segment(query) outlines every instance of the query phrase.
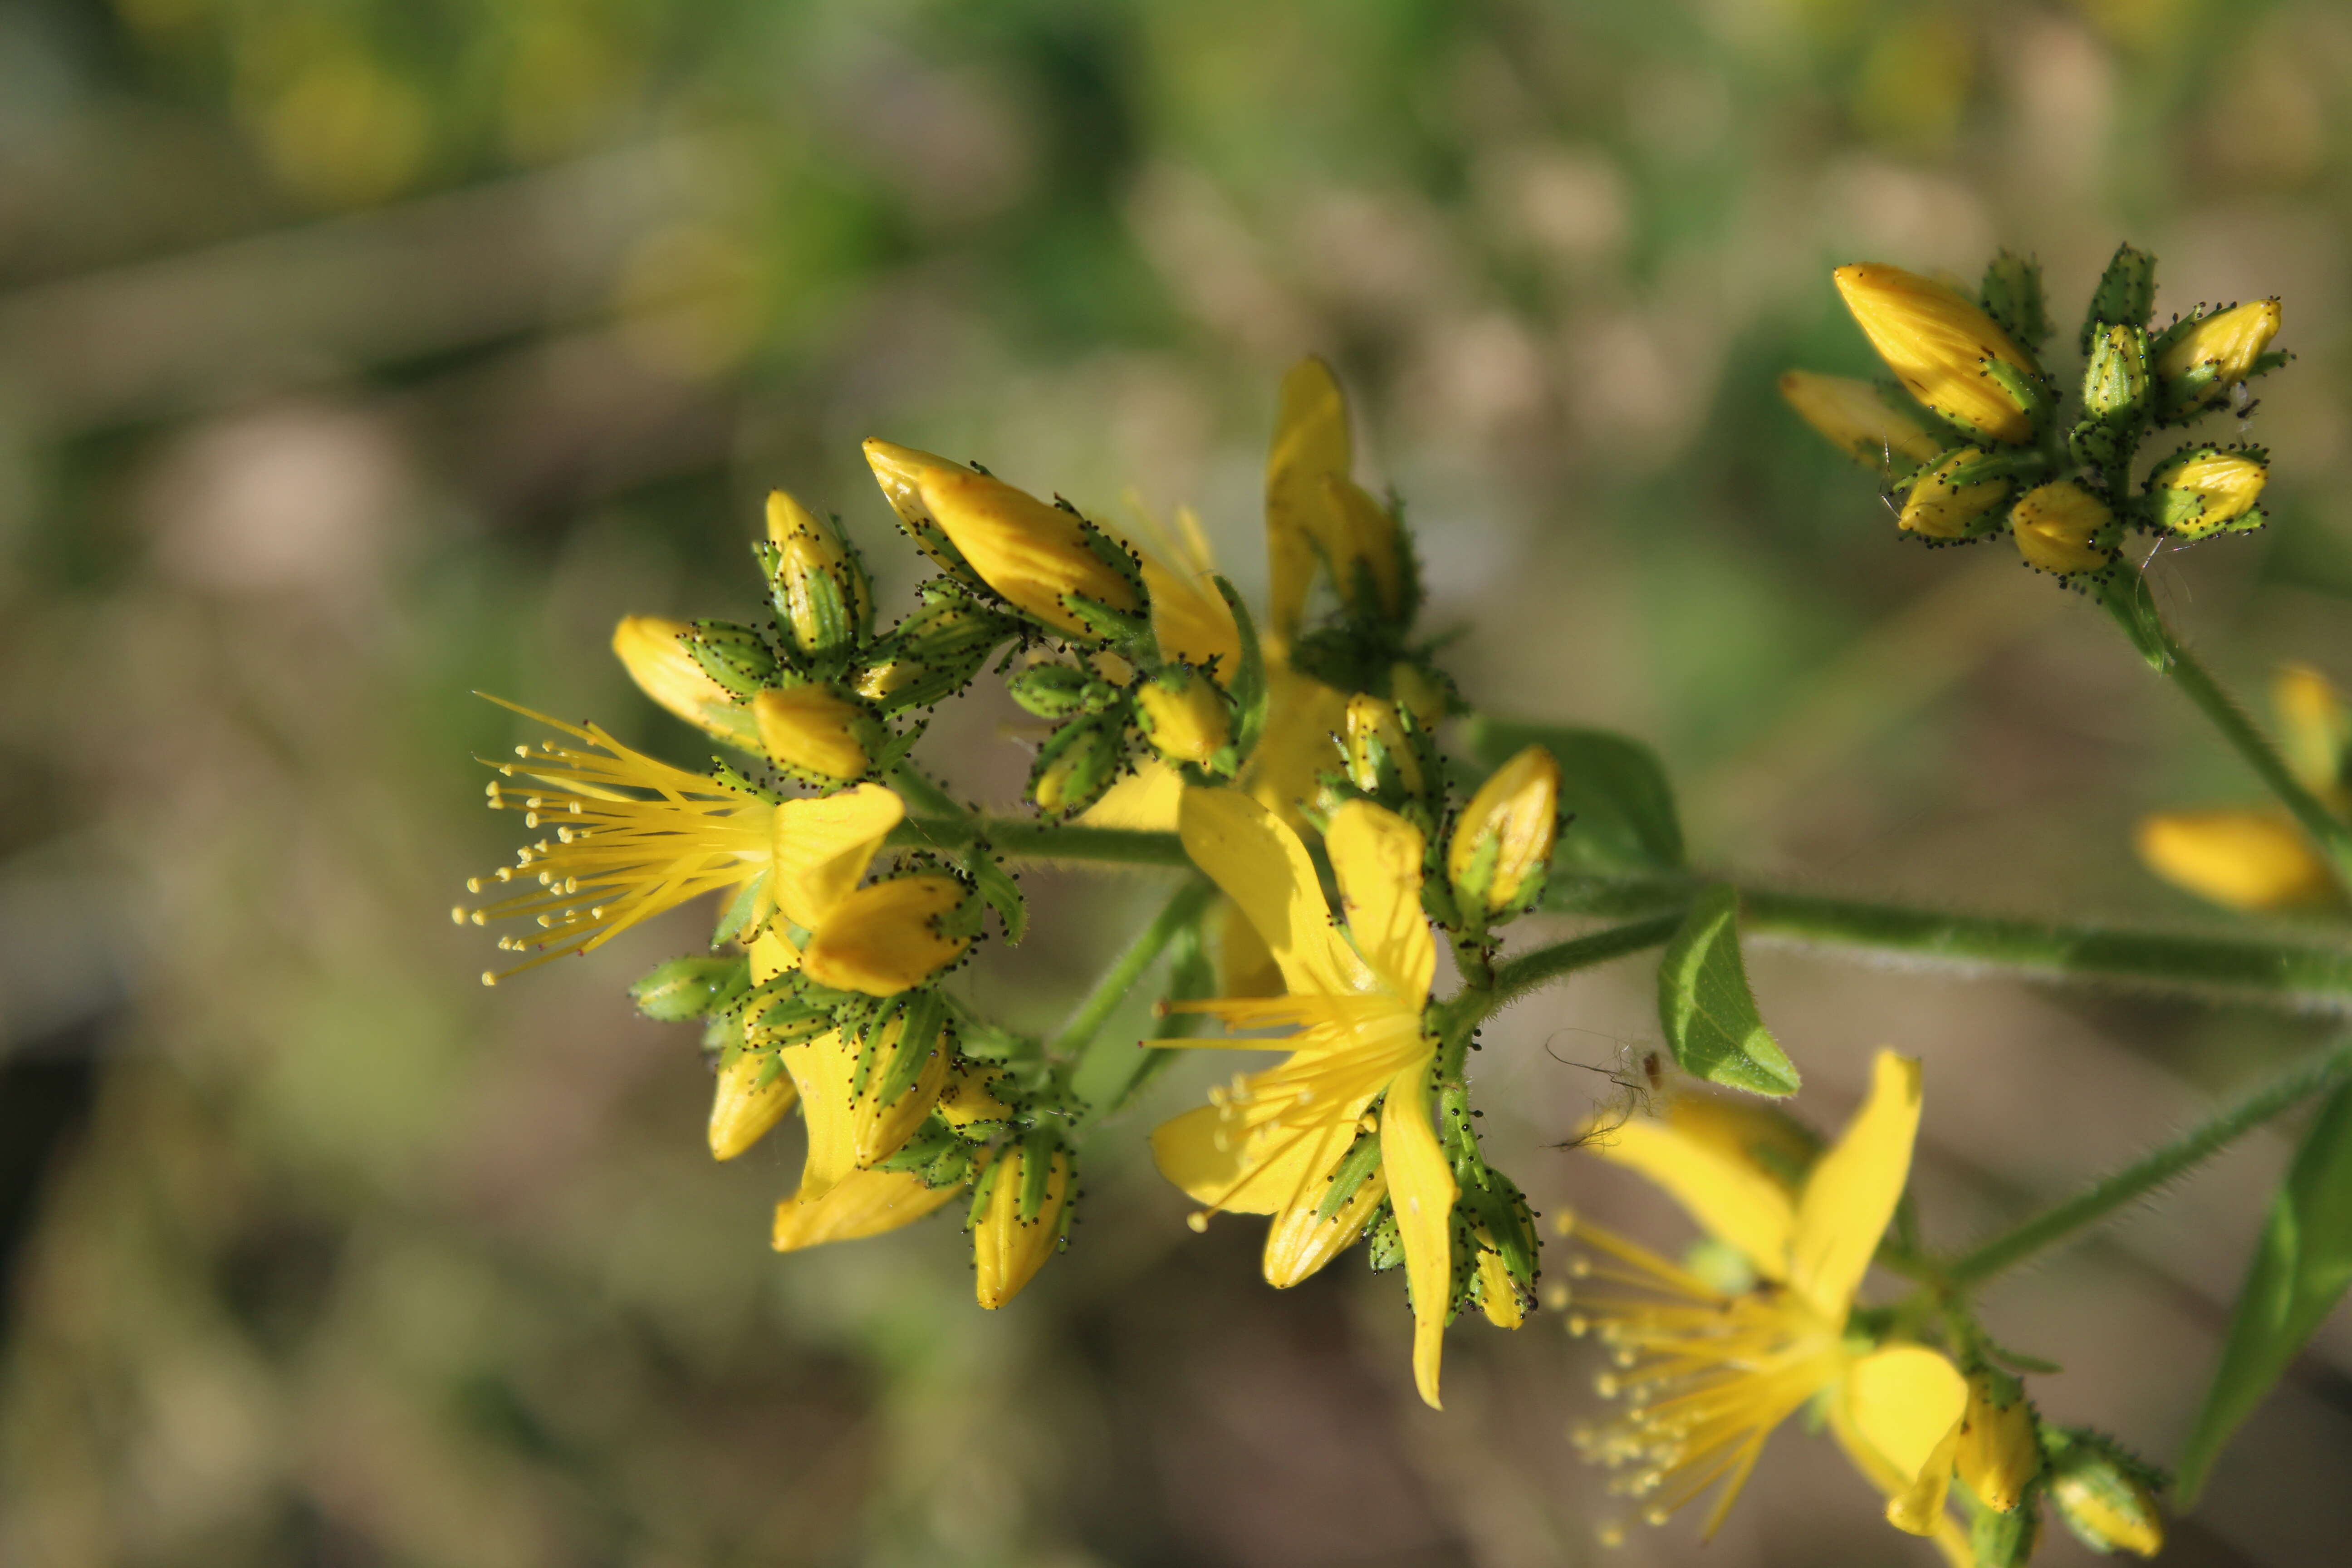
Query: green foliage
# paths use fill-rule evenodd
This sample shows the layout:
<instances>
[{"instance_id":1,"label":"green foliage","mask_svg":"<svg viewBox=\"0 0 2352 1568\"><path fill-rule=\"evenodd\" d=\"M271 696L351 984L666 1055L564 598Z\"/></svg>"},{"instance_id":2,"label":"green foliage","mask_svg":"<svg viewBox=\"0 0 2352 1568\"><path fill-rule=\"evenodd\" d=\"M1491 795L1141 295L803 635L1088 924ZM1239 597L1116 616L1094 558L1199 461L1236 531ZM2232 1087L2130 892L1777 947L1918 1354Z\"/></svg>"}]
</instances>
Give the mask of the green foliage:
<instances>
[{"instance_id":1,"label":"green foliage","mask_svg":"<svg viewBox=\"0 0 2352 1568\"><path fill-rule=\"evenodd\" d=\"M2195 1501L2225 1443L2265 1396L2352 1283L2352 1085L2336 1089L2324 1102L2273 1202L2270 1216L2235 1307L2222 1355L2180 1459L2179 1482L2183 1506Z\"/></svg>"},{"instance_id":2,"label":"green foliage","mask_svg":"<svg viewBox=\"0 0 2352 1568\"><path fill-rule=\"evenodd\" d=\"M1738 948L1737 891L1717 884L1700 893L1662 959L1657 975L1660 1020L1677 1063L1685 1070L1706 1080L1769 1096L1792 1095L1800 1086L1800 1075L1761 1019L1748 983Z\"/></svg>"}]
</instances>

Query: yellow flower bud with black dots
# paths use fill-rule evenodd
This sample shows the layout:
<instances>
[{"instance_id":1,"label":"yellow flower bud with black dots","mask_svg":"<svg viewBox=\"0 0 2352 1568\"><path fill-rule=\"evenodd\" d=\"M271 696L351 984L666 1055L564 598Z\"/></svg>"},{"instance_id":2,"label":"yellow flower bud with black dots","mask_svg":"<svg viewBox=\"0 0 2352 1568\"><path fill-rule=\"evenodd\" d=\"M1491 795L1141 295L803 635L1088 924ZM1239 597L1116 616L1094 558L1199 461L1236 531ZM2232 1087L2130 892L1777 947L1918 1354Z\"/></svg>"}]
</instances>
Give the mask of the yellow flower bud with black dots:
<instances>
[{"instance_id":1,"label":"yellow flower bud with black dots","mask_svg":"<svg viewBox=\"0 0 2352 1568\"><path fill-rule=\"evenodd\" d=\"M982 1173L975 1186L970 1219L975 1265L975 1295L982 1309L996 1310L1012 1301L1065 1242L1076 1175L1070 1153L1052 1133L1034 1133L1001 1152Z\"/></svg>"},{"instance_id":2,"label":"yellow flower bud with black dots","mask_svg":"<svg viewBox=\"0 0 2352 1568\"><path fill-rule=\"evenodd\" d=\"M2281 302L2273 297L2182 321L2160 335L2154 348L2161 416L2177 421L2194 414L2255 373L2260 361L2283 323Z\"/></svg>"},{"instance_id":3,"label":"yellow flower bud with black dots","mask_svg":"<svg viewBox=\"0 0 2352 1568\"><path fill-rule=\"evenodd\" d=\"M2267 456L2259 449L2229 449L2199 446L2185 449L2164 462L2150 475L2146 489L2147 520L2180 536L2197 540L2225 530L2242 530L2259 526L2264 520L2257 503L2266 483Z\"/></svg>"},{"instance_id":4,"label":"yellow flower bud with black dots","mask_svg":"<svg viewBox=\"0 0 2352 1568\"><path fill-rule=\"evenodd\" d=\"M1873 346L1915 399L1942 418L1991 440L2016 445L2032 441L2040 372L2034 362L1979 305L1948 286L1886 264L1859 264L1838 268L1833 276L1844 300Z\"/></svg>"},{"instance_id":5,"label":"yellow flower bud with black dots","mask_svg":"<svg viewBox=\"0 0 2352 1568\"><path fill-rule=\"evenodd\" d=\"M1214 681L1203 673L1173 664L1137 689L1135 700L1141 730L1155 752L1166 762L1209 766L1229 747L1232 739L1228 701Z\"/></svg>"},{"instance_id":6,"label":"yellow flower bud with black dots","mask_svg":"<svg viewBox=\"0 0 2352 1568\"><path fill-rule=\"evenodd\" d=\"M943 929L943 921L964 906L969 890L961 880L941 873L921 873L883 880L849 892L835 905L802 954L802 967L811 979L832 988L886 997L912 988L960 959L972 938Z\"/></svg>"},{"instance_id":7,"label":"yellow flower bud with black dots","mask_svg":"<svg viewBox=\"0 0 2352 1568\"><path fill-rule=\"evenodd\" d=\"M2020 552L2033 566L2063 576L2101 570L2112 563L2115 552L2099 540L2116 520L2106 504L2076 481L2062 480L2036 487L2021 498L2011 511L2010 525Z\"/></svg>"},{"instance_id":8,"label":"yellow flower bud with black dots","mask_svg":"<svg viewBox=\"0 0 2352 1568\"><path fill-rule=\"evenodd\" d=\"M772 491L765 509L769 542L763 553L780 629L795 652L808 659L827 659L864 641L871 631L873 614L871 589L864 567L831 523L814 515L785 491Z\"/></svg>"},{"instance_id":9,"label":"yellow flower bud with black dots","mask_svg":"<svg viewBox=\"0 0 2352 1568\"><path fill-rule=\"evenodd\" d=\"M695 629L687 623L653 616L624 616L615 628L611 647L632 679L646 696L668 712L716 738L748 751L759 750L756 726L749 709L739 697L708 675L689 647Z\"/></svg>"},{"instance_id":10,"label":"yellow flower bud with black dots","mask_svg":"<svg viewBox=\"0 0 2352 1568\"><path fill-rule=\"evenodd\" d=\"M1948 443L1896 394L1876 384L1854 378L1790 370L1780 378L1779 390L1793 410L1818 433L1861 465L1874 470L1905 472L1933 460Z\"/></svg>"},{"instance_id":11,"label":"yellow flower bud with black dots","mask_svg":"<svg viewBox=\"0 0 2352 1568\"><path fill-rule=\"evenodd\" d=\"M877 1236L908 1225L942 1206L961 1191L961 1184L931 1187L914 1173L857 1169L812 1197L801 1193L779 1204L773 1220L772 1244L778 1252L790 1252L828 1243Z\"/></svg>"},{"instance_id":12,"label":"yellow flower bud with black dots","mask_svg":"<svg viewBox=\"0 0 2352 1568\"><path fill-rule=\"evenodd\" d=\"M1540 895L1559 826L1559 769L1551 753L1540 745L1529 745L1496 770L1474 795L1454 826L1447 852L1447 869L1460 908L1491 917L1522 909Z\"/></svg>"},{"instance_id":13,"label":"yellow flower bud with black dots","mask_svg":"<svg viewBox=\"0 0 2352 1568\"><path fill-rule=\"evenodd\" d=\"M712 1156L719 1161L731 1160L753 1146L790 1111L798 1098L796 1089L775 1051L743 1050L732 1052L719 1068L707 1133Z\"/></svg>"},{"instance_id":14,"label":"yellow flower bud with black dots","mask_svg":"<svg viewBox=\"0 0 2352 1568\"><path fill-rule=\"evenodd\" d=\"M2070 1531L2095 1551L2104 1553L2124 1551L2152 1558L2163 1546L2165 1532L2158 1498L2160 1476L2101 1435L2074 1428L2044 1427L2042 1436L2049 1467L2048 1496Z\"/></svg>"},{"instance_id":15,"label":"yellow flower bud with black dots","mask_svg":"<svg viewBox=\"0 0 2352 1568\"><path fill-rule=\"evenodd\" d=\"M2140 820L2135 846L2144 865L2168 882L2226 908L2250 911L2320 906L2334 900L2337 891L2331 868L2297 824L2283 810L2265 808L2213 808L2149 815Z\"/></svg>"},{"instance_id":16,"label":"yellow flower bud with black dots","mask_svg":"<svg viewBox=\"0 0 2352 1568\"><path fill-rule=\"evenodd\" d=\"M851 689L887 715L930 706L965 688L1002 644L1020 632L1020 624L977 603L966 590L948 580L935 580L921 588L922 605L869 649L850 678Z\"/></svg>"},{"instance_id":17,"label":"yellow flower bud with black dots","mask_svg":"<svg viewBox=\"0 0 2352 1568\"><path fill-rule=\"evenodd\" d=\"M1045 742L1032 770L1028 792L1030 800L1049 818L1062 819L1087 809L1107 792L1124 768L1127 752L1124 711L1078 717L1062 725Z\"/></svg>"},{"instance_id":18,"label":"yellow flower bud with black dots","mask_svg":"<svg viewBox=\"0 0 2352 1568\"><path fill-rule=\"evenodd\" d=\"M1341 739L1348 781L1368 795L1384 797L1391 795L1419 795L1424 779L1416 752L1400 721L1396 707L1387 700L1360 692L1349 699L1344 713Z\"/></svg>"},{"instance_id":19,"label":"yellow flower bud with black dots","mask_svg":"<svg viewBox=\"0 0 2352 1568\"><path fill-rule=\"evenodd\" d=\"M760 691L751 703L764 752L776 767L804 781L822 784L853 783L871 772L873 752L882 738L878 722L862 704L823 685L812 683Z\"/></svg>"},{"instance_id":20,"label":"yellow flower bud with black dots","mask_svg":"<svg viewBox=\"0 0 2352 1568\"><path fill-rule=\"evenodd\" d=\"M1016 1110L996 1092L1004 1084L997 1069L987 1063L960 1059L951 1068L936 1107L941 1117L959 1133L977 1141L1011 1129L1016 1119Z\"/></svg>"},{"instance_id":21,"label":"yellow flower bud with black dots","mask_svg":"<svg viewBox=\"0 0 2352 1568\"><path fill-rule=\"evenodd\" d=\"M1118 548L1076 513L1045 503L1006 483L970 469L927 470L919 481L922 501L975 573L1007 603L1039 624L1073 637L1097 641L1106 636L1107 626L1142 616L1144 606L1139 569Z\"/></svg>"},{"instance_id":22,"label":"yellow flower bud with black dots","mask_svg":"<svg viewBox=\"0 0 2352 1568\"><path fill-rule=\"evenodd\" d=\"M905 531L924 552L948 573L977 584L980 579L935 519L920 490L925 477L936 473L968 473L973 470L929 452L874 437L864 442L862 449L878 485Z\"/></svg>"},{"instance_id":23,"label":"yellow flower bud with black dots","mask_svg":"<svg viewBox=\"0 0 2352 1568\"><path fill-rule=\"evenodd\" d=\"M1980 1366L1968 1377L1969 1394L1954 1459L1958 1474L1982 1504L2000 1513L2015 1509L2042 1466L2034 1411L2019 1379L1991 1366Z\"/></svg>"},{"instance_id":24,"label":"yellow flower bud with black dots","mask_svg":"<svg viewBox=\"0 0 2352 1568\"><path fill-rule=\"evenodd\" d=\"M1958 540L1976 536L1998 526L1997 510L2011 489L2006 477L1969 478L1970 470L1980 468L1990 455L1977 447L1963 447L1949 453L1920 475L1912 483L1898 518L1901 529L1930 540Z\"/></svg>"}]
</instances>

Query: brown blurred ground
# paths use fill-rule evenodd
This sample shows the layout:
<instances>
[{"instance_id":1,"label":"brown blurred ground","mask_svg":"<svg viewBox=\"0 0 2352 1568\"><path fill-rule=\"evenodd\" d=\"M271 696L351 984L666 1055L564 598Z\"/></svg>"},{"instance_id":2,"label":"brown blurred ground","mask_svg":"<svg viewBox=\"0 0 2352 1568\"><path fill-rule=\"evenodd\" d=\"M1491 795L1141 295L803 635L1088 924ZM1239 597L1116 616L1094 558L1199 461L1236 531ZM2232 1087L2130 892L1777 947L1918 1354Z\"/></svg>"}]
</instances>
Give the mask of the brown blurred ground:
<instances>
[{"instance_id":1,"label":"brown blurred ground","mask_svg":"<svg viewBox=\"0 0 2352 1568\"><path fill-rule=\"evenodd\" d=\"M1350 1260L1284 1297L1255 1279L1254 1221L1193 1235L1131 1137L1210 1076L1195 1066L1090 1154L1077 1245L1003 1314L971 1308L955 1226L781 1260L764 1249L765 1212L798 1170L791 1138L723 1168L699 1152L707 1083L687 1035L634 1018L620 986L698 935L688 917L519 984L481 991L486 941L442 920L459 880L509 852L466 754L510 743L488 689L693 759L697 743L631 694L603 650L620 613L741 614L757 496L779 483L845 517L899 596L913 577L855 452L870 433L967 456L1117 520L1194 503L1244 585L1258 584L1257 484L1276 374L1309 349L1341 366L1375 472L1403 489L1466 692L1501 712L1618 724L1660 745L1705 858L1801 886L2172 923L2204 918L2132 867L2126 824L2147 805L2251 796L2251 785L2090 614L2000 554L1903 549L1863 477L1814 448L1770 395L1780 367L1864 368L1825 270L1862 256L1970 276L1997 242L2039 252L2064 321L2119 237L2163 258L2161 305L2282 293L2297 363L2265 392L2278 527L2158 563L2170 610L2242 689L2290 654L2352 678L2346 222L2352 209L2352 23L2327 4L1477 3L907 5L21 0L0 17L0 1209L10 1248L0 1394L0 1563L34 1564L1430 1563L1927 1562L1824 1444L1782 1434L1723 1535L1701 1556L1690 1521L1598 1549L1611 1505L1565 1443L1595 1368L1547 1316L1516 1336L1457 1330L1442 1417L1411 1398L1401 1290ZM1754 961L1765 1009L1811 1077L1801 1110L1835 1127L1882 1041L1926 1057L1928 1232L1958 1242L2126 1154L2322 1031L2321 1022L1925 976L1778 952ZM2052 1415L2102 1423L2164 1458L2183 1430L2284 1143L2258 1138L2157 1209L1994 1295L1995 1331L2068 1370L2038 1384ZM1479 1060L1492 1148L1548 1210L1573 1204L1669 1242L1683 1233L1657 1200L1556 1148L1656 1029L1639 970L1591 974L1512 1013ZM2240 1443L2168 1562L2318 1565L2352 1532L2352 1331L2336 1322ZM1040 930L971 983L1014 1024L1049 1025L1148 907L1148 879L1032 878ZM991 699L940 724L923 751L967 793L1008 799L1024 763Z\"/></svg>"}]
</instances>

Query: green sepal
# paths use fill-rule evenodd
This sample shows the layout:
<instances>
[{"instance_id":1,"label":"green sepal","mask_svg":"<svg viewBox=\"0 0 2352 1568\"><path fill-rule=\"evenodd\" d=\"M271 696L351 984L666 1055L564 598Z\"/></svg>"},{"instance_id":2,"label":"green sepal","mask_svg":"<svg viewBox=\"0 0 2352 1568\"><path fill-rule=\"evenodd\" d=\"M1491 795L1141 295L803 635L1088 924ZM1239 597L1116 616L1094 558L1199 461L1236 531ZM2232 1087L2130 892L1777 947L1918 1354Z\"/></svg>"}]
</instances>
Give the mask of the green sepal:
<instances>
[{"instance_id":1,"label":"green sepal","mask_svg":"<svg viewBox=\"0 0 2352 1568\"><path fill-rule=\"evenodd\" d=\"M1658 1002L1662 1026L1678 1064L1696 1078L1774 1098L1794 1093L1801 1083L1799 1073L1762 1021L1746 977L1738 946L1737 890L1727 885L1715 884L1700 891L1663 957L1658 971Z\"/></svg>"},{"instance_id":2,"label":"green sepal","mask_svg":"<svg viewBox=\"0 0 2352 1568\"><path fill-rule=\"evenodd\" d=\"M934 1113L902 1148L873 1167L878 1170L916 1174L927 1187L934 1189L960 1184L971 1175L973 1150L940 1118Z\"/></svg>"},{"instance_id":3,"label":"green sepal","mask_svg":"<svg viewBox=\"0 0 2352 1568\"><path fill-rule=\"evenodd\" d=\"M1039 718L1058 721L1085 712L1098 712L1117 700L1117 689L1087 669L1054 661L1033 665L1014 674L1006 682L1007 694L1024 710Z\"/></svg>"},{"instance_id":4,"label":"green sepal","mask_svg":"<svg viewBox=\"0 0 2352 1568\"><path fill-rule=\"evenodd\" d=\"M1240 646L1240 663L1227 689L1234 709L1234 749L1240 763L1245 763L1263 732L1270 700L1269 686L1261 643L1247 605L1229 580L1218 574L1212 580L1234 616Z\"/></svg>"},{"instance_id":5,"label":"green sepal","mask_svg":"<svg viewBox=\"0 0 2352 1568\"><path fill-rule=\"evenodd\" d=\"M762 930L773 914L773 907L767 894L770 873L763 869L744 885L726 908L714 931L711 945L715 949L730 941L748 942Z\"/></svg>"},{"instance_id":6,"label":"green sepal","mask_svg":"<svg viewBox=\"0 0 2352 1568\"><path fill-rule=\"evenodd\" d=\"M2028 416L2036 437L2046 428L2055 407L2049 384L2039 373L2022 369L1990 354L1979 362L1982 373L1996 384L2016 406Z\"/></svg>"},{"instance_id":7,"label":"green sepal","mask_svg":"<svg viewBox=\"0 0 2352 1568\"><path fill-rule=\"evenodd\" d=\"M853 684L886 715L934 705L970 684L1002 643L1023 633L1022 623L981 604L954 578L935 578L918 588L921 606L869 647ZM886 690L886 679L897 682Z\"/></svg>"},{"instance_id":8,"label":"green sepal","mask_svg":"<svg viewBox=\"0 0 2352 1568\"><path fill-rule=\"evenodd\" d=\"M749 990L749 963L744 957L689 957L676 958L656 967L630 987L630 994L639 1011L646 1017L662 1022L683 1022L706 1016L721 1008Z\"/></svg>"},{"instance_id":9,"label":"green sepal","mask_svg":"<svg viewBox=\"0 0 2352 1568\"><path fill-rule=\"evenodd\" d=\"M723 620L696 620L684 640L688 652L708 677L738 699L749 700L772 683L782 668L765 637L755 628Z\"/></svg>"},{"instance_id":10,"label":"green sepal","mask_svg":"<svg viewBox=\"0 0 2352 1568\"><path fill-rule=\"evenodd\" d=\"M1401 1233L1394 1215L1392 1200L1384 1198L1368 1223L1365 1233L1367 1262L1372 1270L1382 1273L1401 1267L1405 1260Z\"/></svg>"},{"instance_id":11,"label":"green sepal","mask_svg":"<svg viewBox=\"0 0 2352 1568\"><path fill-rule=\"evenodd\" d=\"M1353 1198L1365 1181L1381 1168L1380 1137L1377 1131L1360 1132L1327 1176L1327 1189L1318 1207L1318 1218L1330 1221Z\"/></svg>"},{"instance_id":12,"label":"green sepal","mask_svg":"<svg viewBox=\"0 0 2352 1568\"><path fill-rule=\"evenodd\" d=\"M1987 312L2026 351L2036 354L2051 331L2045 306L2042 269L2038 260L2001 249L1986 268L1979 296Z\"/></svg>"},{"instance_id":13,"label":"green sepal","mask_svg":"<svg viewBox=\"0 0 2352 1568\"><path fill-rule=\"evenodd\" d=\"M2119 245L2095 289L2078 340L2078 352L2087 357L2101 328L2110 325L2126 325L2146 330L2154 306L2156 261L2152 256L2126 243Z\"/></svg>"},{"instance_id":14,"label":"green sepal","mask_svg":"<svg viewBox=\"0 0 2352 1568\"><path fill-rule=\"evenodd\" d=\"M881 1104L891 1104L913 1088L933 1052L950 1048L947 1036L948 1017L947 1008L936 990L922 988L903 994L896 999L895 1015L904 1022L882 1077L878 1099ZM868 1037L878 1040L884 1019L877 1018Z\"/></svg>"},{"instance_id":15,"label":"green sepal","mask_svg":"<svg viewBox=\"0 0 2352 1568\"><path fill-rule=\"evenodd\" d=\"M2026 1568L2038 1546L2042 1525L2041 1488L2037 1482L2029 1486L2014 1509L2003 1514L1981 1504L1971 1494L1967 1500L1971 1512L1969 1545L1976 1568Z\"/></svg>"},{"instance_id":16,"label":"green sepal","mask_svg":"<svg viewBox=\"0 0 2352 1568\"><path fill-rule=\"evenodd\" d=\"M1126 768L1129 715L1123 707L1110 713L1081 716L1063 723L1042 745L1031 771L1026 795L1047 820L1060 820L1077 814L1100 798ZM1050 807L1038 798L1040 788L1051 777L1059 794Z\"/></svg>"},{"instance_id":17,"label":"green sepal","mask_svg":"<svg viewBox=\"0 0 2352 1568\"><path fill-rule=\"evenodd\" d=\"M963 867L985 905L995 911L1003 926L1008 945L1018 945L1025 934L1027 920L1026 903L1017 881L985 847L975 844L963 858Z\"/></svg>"},{"instance_id":18,"label":"green sepal","mask_svg":"<svg viewBox=\"0 0 2352 1568\"><path fill-rule=\"evenodd\" d=\"M1060 603L1084 626L1085 635L1096 640L1121 647L1139 642L1150 636L1150 623L1145 616L1118 609L1084 595L1073 593L1063 595Z\"/></svg>"},{"instance_id":19,"label":"green sepal","mask_svg":"<svg viewBox=\"0 0 2352 1568\"><path fill-rule=\"evenodd\" d=\"M1054 1164L1057 1152L1066 1160L1070 1160L1056 1133L1042 1130L1028 1133L1021 1142L1021 1188L1016 1195L1015 1215L1020 1223L1034 1223L1042 1214L1048 1197ZM1070 1161L1070 1179L1075 1184L1075 1161Z\"/></svg>"}]
</instances>

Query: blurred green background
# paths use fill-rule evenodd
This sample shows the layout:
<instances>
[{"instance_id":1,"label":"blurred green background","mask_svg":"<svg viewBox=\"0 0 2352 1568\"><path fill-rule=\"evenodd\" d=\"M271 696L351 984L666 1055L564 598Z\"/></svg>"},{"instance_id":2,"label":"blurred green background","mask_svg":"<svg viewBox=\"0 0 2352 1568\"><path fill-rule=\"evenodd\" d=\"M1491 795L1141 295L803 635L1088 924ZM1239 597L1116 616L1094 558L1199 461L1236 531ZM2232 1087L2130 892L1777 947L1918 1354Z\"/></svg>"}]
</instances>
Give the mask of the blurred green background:
<instances>
[{"instance_id":1,"label":"blurred green background","mask_svg":"<svg viewBox=\"0 0 2352 1568\"><path fill-rule=\"evenodd\" d=\"M1826 1444L1785 1431L1703 1559L1691 1517L1604 1552L1595 1528L1618 1510L1566 1443L1597 1366L1553 1318L1454 1332L1443 1416L1412 1398L1402 1290L1351 1258L1286 1296L1257 1281L1255 1221L1190 1233L1139 1135L1226 1064L1191 1064L1090 1153L1076 1245L1011 1309L980 1312L955 1225L777 1259L765 1216L798 1173L796 1132L722 1167L702 1151L709 1080L687 1032L636 1020L620 988L647 961L693 947L698 915L487 992L488 939L445 920L461 880L511 853L467 755L518 738L490 689L694 762L703 745L633 693L604 651L619 614L745 615L760 494L777 484L845 517L897 604L915 575L856 451L871 433L970 458L1118 523L1193 504L1244 588L1263 586L1258 491L1276 376L1302 352L1329 355L1353 393L1368 475L1402 489L1466 692L1500 712L1622 725L1661 747L1705 858L1795 886L2183 924L2208 918L2132 865L2133 814L2253 790L2086 605L1989 550L1907 549L1872 491L1777 404L1780 369L1868 370L1826 273L1861 258L1972 277L1997 243L2039 253L2067 322L2121 237L2161 257L2159 307L2280 293L2296 363L2263 390L2278 527L2158 562L2167 608L2242 690L2291 654L2352 679L2351 15L2327 2L1850 0L1166 1L14 0L0 14L0 1563L333 1565L1926 1563ZM1801 1111L1834 1128L1882 1041L1928 1060L1920 1184L1930 1237L1954 1244L2108 1164L2322 1031L2322 1022L1908 973L1767 949L1751 960L1767 1014L1810 1076ZM2035 1384L2045 1409L2168 1456L2188 1419L2285 1143L2265 1136L2148 1212L1993 1296L1994 1331L2067 1370ZM1644 971L1621 965L1517 1008L1479 1061L1491 1147L1547 1210L1573 1204L1675 1246L1680 1220L1559 1144L1655 1031ZM2352 1331L2335 1323L2244 1435L2169 1562L2335 1563L2352 1531ZM1150 906L1150 879L1034 875L1032 942L985 954L971 993L1017 1025L1049 1026ZM943 721L920 752L969 795L1009 801L1026 764L992 695Z\"/></svg>"}]
</instances>

